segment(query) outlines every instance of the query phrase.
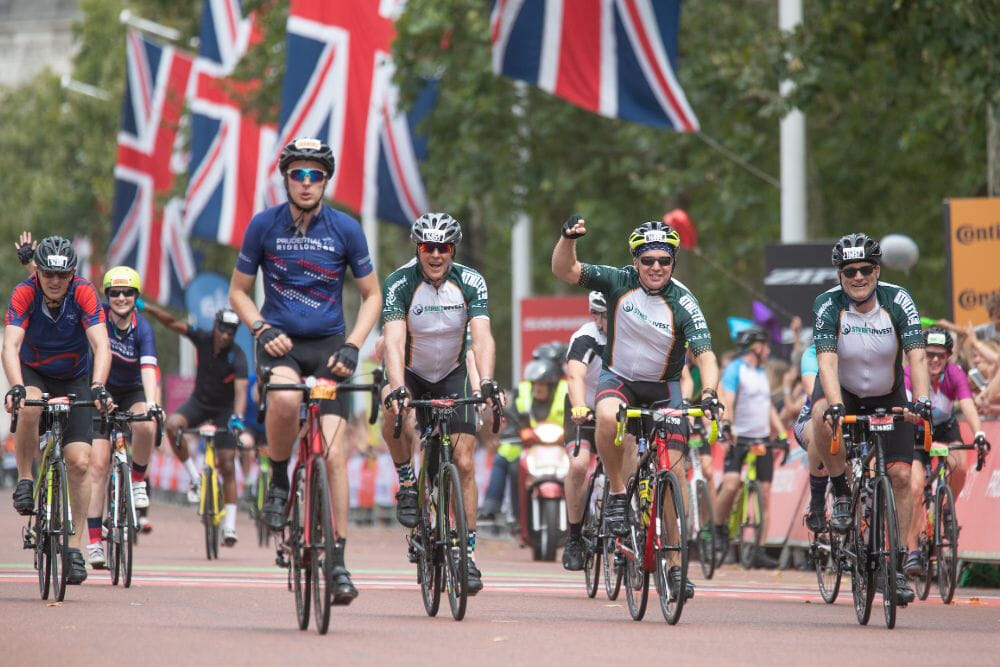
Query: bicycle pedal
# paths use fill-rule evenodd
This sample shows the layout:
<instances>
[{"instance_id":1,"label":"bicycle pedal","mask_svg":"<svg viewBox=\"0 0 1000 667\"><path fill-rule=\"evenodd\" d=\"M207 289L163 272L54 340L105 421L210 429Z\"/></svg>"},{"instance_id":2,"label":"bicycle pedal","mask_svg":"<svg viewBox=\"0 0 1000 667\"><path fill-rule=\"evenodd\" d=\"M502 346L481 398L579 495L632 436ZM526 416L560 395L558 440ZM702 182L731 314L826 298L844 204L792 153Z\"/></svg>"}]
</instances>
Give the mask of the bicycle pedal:
<instances>
[{"instance_id":1,"label":"bicycle pedal","mask_svg":"<svg viewBox=\"0 0 1000 667\"><path fill-rule=\"evenodd\" d=\"M35 537L34 533L29 528L25 527L22 530L23 550L30 550L36 548Z\"/></svg>"}]
</instances>

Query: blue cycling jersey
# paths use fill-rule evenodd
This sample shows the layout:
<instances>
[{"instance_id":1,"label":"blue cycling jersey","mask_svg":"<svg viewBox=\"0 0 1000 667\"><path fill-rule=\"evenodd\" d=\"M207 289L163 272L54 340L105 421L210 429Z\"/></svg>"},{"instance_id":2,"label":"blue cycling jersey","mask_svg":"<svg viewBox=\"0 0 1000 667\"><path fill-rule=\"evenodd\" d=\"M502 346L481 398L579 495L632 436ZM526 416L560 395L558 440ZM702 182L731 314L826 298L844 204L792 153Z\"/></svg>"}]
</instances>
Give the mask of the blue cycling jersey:
<instances>
[{"instance_id":1,"label":"blue cycling jersey","mask_svg":"<svg viewBox=\"0 0 1000 667\"><path fill-rule=\"evenodd\" d=\"M141 369L150 367L154 368L158 366L154 334L150 323L133 311L129 328L123 332L114 324L108 303L102 305L106 318L112 359L106 386L117 390L142 387Z\"/></svg>"},{"instance_id":2,"label":"blue cycling jersey","mask_svg":"<svg viewBox=\"0 0 1000 667\"><path fill-rule=\"evenodd\" d=\"M805 350L802 356L800 364L800 375L818 375L818 365L816 348L815 343Z\"/></svg>"},{"instance_id":3,"label":"blue cycling jersey","mask_svg":"<svg viewBox=\"0 0 1000 667\"><path fill-rule=\"evenodd\" d=\"M261 269L264 277L265 299L261 312L266 322L294 336L315 337L344 334L346 329L341 298L345 268L349 265L355 278L362 278L373 271L366 240L359 223L347 214L322 205L320 212L311 222L304 236L296 232L289 205L285 203L258 213L250 222L235 267L242 273L253 276Z\"/></svg>"}]
</instances>

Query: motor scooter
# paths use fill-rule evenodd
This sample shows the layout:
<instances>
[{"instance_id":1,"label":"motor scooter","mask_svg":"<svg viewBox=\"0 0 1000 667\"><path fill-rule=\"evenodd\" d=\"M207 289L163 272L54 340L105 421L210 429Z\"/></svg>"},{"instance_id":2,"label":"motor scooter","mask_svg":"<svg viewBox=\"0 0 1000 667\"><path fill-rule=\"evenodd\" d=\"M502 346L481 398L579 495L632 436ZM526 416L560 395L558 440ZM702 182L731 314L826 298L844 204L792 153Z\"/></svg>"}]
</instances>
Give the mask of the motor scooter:
<instances>
[{"instance_id":1,"label":"motor scooter","mask_svg":"<svg viewBox=\"0 0 1000 667\"><path fill-rule=\"evenodd\" d=\"M568 529L564 481L569 471L570 461L564 446L563 426L543 421L533 428L527 427L521 429L521 438L524 448L521 454L519 480L520 540L522 545L531 547L534 560L555 561L558 547L564 543Z\"/></svg>"}]
</instances>

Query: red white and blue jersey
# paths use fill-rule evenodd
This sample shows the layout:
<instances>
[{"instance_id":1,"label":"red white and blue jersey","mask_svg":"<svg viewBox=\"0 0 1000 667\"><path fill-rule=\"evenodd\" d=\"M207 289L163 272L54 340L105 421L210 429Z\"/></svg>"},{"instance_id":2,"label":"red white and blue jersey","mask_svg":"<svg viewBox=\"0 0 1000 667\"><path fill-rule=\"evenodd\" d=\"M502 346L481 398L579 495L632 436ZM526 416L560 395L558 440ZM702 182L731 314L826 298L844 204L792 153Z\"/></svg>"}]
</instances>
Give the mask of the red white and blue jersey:
<instances>
[{"instance_id":1,"label":"red white and blue jersey","mask_svg":"<svg viewBox=\"0 0 1000 667\"><path fill-rule=\"evenodd\" d=\"M237 271L253 276L261 269L264 277L265 300L261 313L266 322L293 336L316 337L344 334L346 329L341 298L345 269L349 265L355 278L365 277L374 271L366 240L359 222L347 214L322 205L319 213L310 223L304 236L296 231L289 204L285 203L265 210L255 215L249 224L236 264Z\"/></svg>"},{"instance_id":2,"label":"red white and blue jersey","mask_svg":"<svg viewBox=\"0 0 1000 667\"><path fill-rule=\"evenodd\" d=\"M112 358L110 370L106 384L111 389L130 389L142 386L141 369L158 367L154 333L149 322L133 311L128 329L123 331L116 326L109 311L109 304L101 304L106 319Z\"/></svg>"},{"instance_id":3,"label":"red white and blue jersey","mask_svg":"<svg viewBox=\"0 0 1000 667\"><path fill-rule=\"evenodd\" d=\"M43 376L58 379L73 379L91 371L92 361L86 331L91 327L105 322L105 314L100 305L97 290L91 282L79 276L74 276L62 304L57 312L51 312L44 302L44 296L36 277L32 276L15 287L5 317L5 325L20 327L26 331L20 350L20 361Z\"/></svg>"}]
</instances>

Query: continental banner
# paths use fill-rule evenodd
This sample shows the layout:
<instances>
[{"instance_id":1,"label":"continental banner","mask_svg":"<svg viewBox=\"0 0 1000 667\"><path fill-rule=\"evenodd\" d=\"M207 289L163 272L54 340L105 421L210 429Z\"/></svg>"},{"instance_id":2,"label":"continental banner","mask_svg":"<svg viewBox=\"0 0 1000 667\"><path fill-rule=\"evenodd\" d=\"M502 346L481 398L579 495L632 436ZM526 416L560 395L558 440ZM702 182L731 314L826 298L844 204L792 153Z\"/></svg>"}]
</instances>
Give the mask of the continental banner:
<instances>
[{"instance_id":1,"label":"continental banner","mask_svg":"<svg viewBox=\"0 0 1000 667\"><path fill-rule=\"evenodd\" d=\"M949 277L951 297L951 320L957 324L964 325L971 321L975 326L989 321L985 304L990 295L1000 289L1000 198L963 198L944 200L944 217L947 235L949 259Z\"/></svg>"}]
</instances>

